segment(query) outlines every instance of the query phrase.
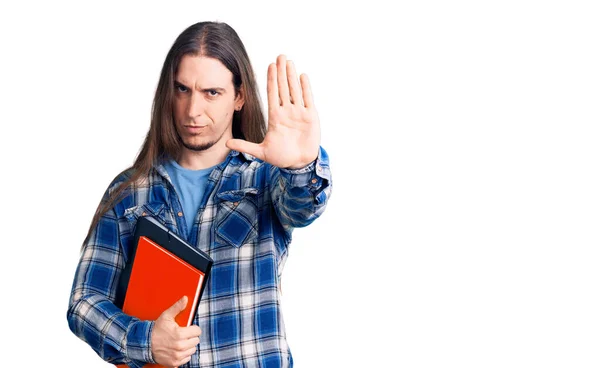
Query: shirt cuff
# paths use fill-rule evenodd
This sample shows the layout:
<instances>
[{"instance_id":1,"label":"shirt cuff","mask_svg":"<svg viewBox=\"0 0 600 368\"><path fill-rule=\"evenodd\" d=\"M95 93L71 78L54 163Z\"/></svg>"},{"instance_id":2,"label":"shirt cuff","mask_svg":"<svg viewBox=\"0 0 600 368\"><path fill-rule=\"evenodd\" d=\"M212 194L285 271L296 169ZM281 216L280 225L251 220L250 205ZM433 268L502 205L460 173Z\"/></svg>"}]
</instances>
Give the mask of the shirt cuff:
<instances>
[{"instance_id":1,"label":"shirt cuff","mask_svg":"<svg viewBox=\"0 0 600 368\"><path fill-rule=\"evenodd\" d=\"M280 168L281 174L291 185L296 187L307 186L320 186L312 179L317 179L317 181L325 180L329 181L331 176L329 165L329 160L328 155L324 149L320 146L317 158L312 162L303 168L293 169Z\"/></svg>"},{"instance_id":2,"label":"shirt cuff","mask_svg":"<svg viewBox=\"0 0 600 368\"><path fill-rule=\"evenodd\" d=\"M151 336L154 325L154 321L136 321L131 325L127 334L127 341L126 345L127 351L126 355L128 359L135 361L143 361L141 362L156 364L153 358L151 350Z\"/></svg>"}]
</instances>

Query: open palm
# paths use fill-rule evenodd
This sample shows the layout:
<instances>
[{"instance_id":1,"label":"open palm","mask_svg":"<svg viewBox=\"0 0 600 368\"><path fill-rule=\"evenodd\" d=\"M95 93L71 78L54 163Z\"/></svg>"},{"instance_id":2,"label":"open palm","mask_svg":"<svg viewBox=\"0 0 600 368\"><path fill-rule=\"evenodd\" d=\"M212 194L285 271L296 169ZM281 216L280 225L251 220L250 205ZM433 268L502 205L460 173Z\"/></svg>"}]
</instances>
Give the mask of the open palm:
<instances>
[{"instance_id":1,"label":"open palm","mask_svg":"<svg viewBox=\"0 0 600 368\"><path fill-rule=\"evenodd\" d=\"M313 103L313 99L308 77L304 74L300 75L299 82L293 63L286 60L285 55L279 55L276 64L270 64L268 70L267 90L268 98L268 131L262 143L258 144L238 139L229 140L226 145L231 149L247 153L277 167L294 169L306 166L317 158L320 142L320 129L318 115Z\"/></svg>"}]
</instances>

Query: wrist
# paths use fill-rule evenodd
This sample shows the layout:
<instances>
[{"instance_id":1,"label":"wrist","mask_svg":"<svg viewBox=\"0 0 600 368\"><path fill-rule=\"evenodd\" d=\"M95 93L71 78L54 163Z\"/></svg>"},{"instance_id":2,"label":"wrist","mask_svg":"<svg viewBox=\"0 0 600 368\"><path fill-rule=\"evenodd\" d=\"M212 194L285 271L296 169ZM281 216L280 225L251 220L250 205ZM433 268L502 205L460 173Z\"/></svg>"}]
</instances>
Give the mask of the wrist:
<instances>
[{"instance_id":1,"label":"wrist","mask_svg":"<svg viewBox=\"0 0 600 368\"><path fill-rule=\"evenodd\" d=\"M284 169L291 170L299 170L307 167L314 162L314 160L307 163L300 164L287 167Z\"/></svg>"},{"instance_id":2,"label":"wrist","mask_svg":"<svg viewBox=\"0 0 600 368\"><path fill-rule=\"evenodd\" d=\"M316 156L312 159L307 161L303 161L293 165L286 167L285 168L285 169L290 170L298 170L303 169L309 166L315 162L317 160L318 156L319 155L314 155Z\"/></svg>"},{"instance_id":3,"label":"wrist","mask_svg":"<svg viewBox=\"0 0 600 368\"><path fill-rule=\"evenodd\" d=\"M138 361L153 363L153 358L151 350L152 348L151 343L152 337L152 333L154 325L153 321L141 320L137 320L132 322L129 326L126 337L127 346L126 347L126 355L128 359Z\"/></svg>"}]
</instances>

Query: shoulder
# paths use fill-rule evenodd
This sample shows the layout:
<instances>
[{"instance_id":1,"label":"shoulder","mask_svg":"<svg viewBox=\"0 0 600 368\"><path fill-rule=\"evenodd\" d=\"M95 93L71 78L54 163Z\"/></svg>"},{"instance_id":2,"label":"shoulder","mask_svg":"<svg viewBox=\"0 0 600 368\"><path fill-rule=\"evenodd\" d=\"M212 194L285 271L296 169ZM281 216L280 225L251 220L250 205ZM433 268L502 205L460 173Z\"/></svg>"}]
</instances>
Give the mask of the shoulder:
<instances>
[{"instance_id":1,"label":"shoulder","mask_svg":"<svg viewBox=\"0 0 600 368\"><path fill-rule=\"evenodd\" d=\"M237 191L245 189L251 189L260 193L268 184L269 169L271 165L263 161L248 154L232 151L231 156L225 165L217 167L217 170L213 171L210 179L218 182L217 192Z\"/></svg>"},{"instance_id":2,"label":"shoulder","mask_svg":"<svg viewBox=\"0 0 600 368\"><path fill-rule=\"evenodd\" d=\"M147 173L139 172L132 167L125 169L114 177L109 186L107 191L109 195L118 189L124 183L128 183L127 188L137 190L151 187L158 184L164 185L163 176L158 172L161 170L158 165L152 167Z\"/></svg>"},{"instance_id":3,"label":"shoulder","mask_svg":"<svg viewBox=\"0 0 600 368\"><path fill-rule=\"evenodd\" d=\"M261 173L264 171L268 171L271 166L270 164L264 161L249 154L242 152L232 151L231 158L223 169L226 177L240 175L251 175L255 173Z\"/></svg>"},{"instance_id":4,"label":"shoulder","mask_svg":"<svg viewBox=\"0 0 600 368\"><path fill-rule=\"evenodd\" d=\"M115 175L104 195L104 200L112 202L117 213L123 212L126 208L139 205L157 196L164 197L163 193L166 189L164 180L158 172L156 167L152 167L147 173L137 171L132 166Z\"/></svg>"},{"instance_id":5,"label":"shoulder","mask_svg":"<svg viewBox=\"0 0 600 368\"><path fill-rule=\"evenodd\" d=\"M127 182L133 175L134 171L133 167L130 167L126 169L117 174L112 180L109 185L107 189L106 195L110 196L111 195L117 191L122 184Z\"/></svg>"}]
</instances>

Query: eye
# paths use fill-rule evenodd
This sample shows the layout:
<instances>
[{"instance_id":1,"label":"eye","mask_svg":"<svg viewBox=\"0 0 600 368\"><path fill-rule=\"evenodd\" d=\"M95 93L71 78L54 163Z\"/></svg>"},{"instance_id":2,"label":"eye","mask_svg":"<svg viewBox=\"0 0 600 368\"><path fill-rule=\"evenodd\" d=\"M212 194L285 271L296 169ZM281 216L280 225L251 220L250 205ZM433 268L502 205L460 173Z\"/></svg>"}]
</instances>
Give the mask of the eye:
<instances>
[{"instance_id":1,"label":"eye","mask_svg":"<svg viewBox=\"0 0 600 368\"><path fill-rule=\"evenodd\" d=\"M183 93L187 92L188 91L187 87L184 86L180 84L175 84L176 91Z\"/></svg>"},{"instance_id":2,"label":"eye","mask_svg":"<svg viewBox=\"0 0 600 368\"><path fill-rule=\"evenodd\" d=\"M208 96L214 97L218 96L220 93L215 90L209 90L206 92L210 95Z\"/></svg>"}]
</instances>

